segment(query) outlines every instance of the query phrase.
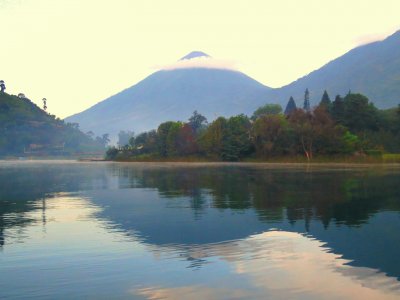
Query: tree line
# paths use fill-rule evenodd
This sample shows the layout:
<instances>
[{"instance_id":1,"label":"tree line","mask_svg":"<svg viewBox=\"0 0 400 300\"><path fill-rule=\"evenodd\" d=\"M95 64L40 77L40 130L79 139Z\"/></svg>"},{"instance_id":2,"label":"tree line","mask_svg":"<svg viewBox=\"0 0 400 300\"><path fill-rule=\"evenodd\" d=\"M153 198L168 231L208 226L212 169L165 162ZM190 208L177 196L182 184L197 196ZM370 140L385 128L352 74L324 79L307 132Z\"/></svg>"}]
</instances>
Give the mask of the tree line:
<instances>
[{"instance_id":1,"label":"tree line","mask_svg":"<svg viewBox=\"0 0 400 300\"><path fill-rule=\"evenodd\" d=\"M226 118L221 116L209 124L205 117L195 111L187 122L175 121L163 122L157 129L141 133L135 136L132 132L120 132L120 138L119 147L108 148L106 159L173 158L195 156L213 160L232 161L238 161L247 158L269 159L274 157L293 156L304 156L310 160L315 156L352 155L356 154L363 155L387 152L396 153L400 152L400 107L386 110L379 110L370 102L366 96L349 92L345 97L337 95L332 102L326 90L319 103L316 107L310 108L309 93L307 88L304 97L303 108L297 108L292 96L283 112L281 105L275 104L267 104L259 108L249 117L243 114Z\"/></svg>"}]
</instances>

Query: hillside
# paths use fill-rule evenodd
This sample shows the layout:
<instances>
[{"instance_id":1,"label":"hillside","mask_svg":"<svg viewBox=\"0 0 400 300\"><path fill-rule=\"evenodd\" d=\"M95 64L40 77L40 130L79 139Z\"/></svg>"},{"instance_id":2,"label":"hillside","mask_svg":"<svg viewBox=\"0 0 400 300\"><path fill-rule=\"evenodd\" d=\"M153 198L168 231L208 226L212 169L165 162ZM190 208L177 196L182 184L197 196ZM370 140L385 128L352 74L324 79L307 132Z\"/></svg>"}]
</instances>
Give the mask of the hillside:
<instances>
[{"instance_id":1,"label":"hillside","mask_svg":"<svg viewBox=\"0 0 400 300\"><path fill-rule=\"evenodd\" d=\"M342 56L330 62L319 69L281 88L272 90L268 95L268 101L276 101L285 106L290 96L294 97L298 106L302 105L305 89L308 88L311 95L310 100L313 105L317 104L320 100L325 89L333 99L337 94L345 95L350 90L355 93L361 93L365 95L379 108L389 108L397 106L400 102L400 31L399 31L382 41L372 43L355 48Z\"/></svg>"},{"instance_id":2,"label":"hillside","mask_svg":"<svg viewBox=\"0 0 400 300\"><path fill-rule=\"evenodd\" d=\"M98 134L108 133L115 136L122 129L135 131L137 133L157 127L161 122L171 120L187 120L192 114L195 109L211 120L218 116L229 116L242 113L251 113L259 106L265 103L265 95L269 88L240 72L220 69L198 68L165 70L154 73L137 84L107 99L80 113L67 118L67 122L77 122L85 131L90 130Z\"/></svg>"},{"instance_id":3,"label":"hillside","mask_svg":"<svg viewBox=\"0 0 400 300\"><path fill-rule=\"evenodd\" d=\"M66 124L61 120L45 112L28 99L14 96L4 93L0 93L0 155L69 155L77 152L96 151L100 151L104 150L104 146L89 137L78 130L74 124Z\"/></svg>"}]
</instances>

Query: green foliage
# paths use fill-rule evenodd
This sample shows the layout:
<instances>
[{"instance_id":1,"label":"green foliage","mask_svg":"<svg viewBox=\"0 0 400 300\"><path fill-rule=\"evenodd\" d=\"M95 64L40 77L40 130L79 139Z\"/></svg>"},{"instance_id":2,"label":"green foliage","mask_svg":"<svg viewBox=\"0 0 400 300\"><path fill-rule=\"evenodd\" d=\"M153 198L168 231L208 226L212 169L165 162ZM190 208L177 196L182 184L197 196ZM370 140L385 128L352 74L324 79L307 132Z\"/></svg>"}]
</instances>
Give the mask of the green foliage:
<instances>
[{"instance_id":1,"label":"green foliage","mask_svg":"<svg viewBox=\"0 0 400 300\"><path fill-rule=\"evenodd\" d=\"M160 124L157 130L158 151L161 156L166 157L168 153L168 137L170 128L173 127L175 122L170 121Z\"/></svg>"},{"instance_id":2,"label":"green foliage","mask_svg":"<svg viewBox=\"0 0 400 300\"><path fill-rule=\"evenodd\" d=\"M359 149L359 146L360 142L358 136L353 134L346 130L343 136L342 137L343 148L342 149L342 153L350 154L353 153Z\"/></svg>"},{"instance_id":3,"label":"green foliage","mask_svg":"<svg viewBox=\"0 0 400 300\"><path fill-rule=\"evenodd\" d=\"M343 134L343 127L337 126L327 111L322 107L318 107L312 112L306 112L303 110L297 110L289 116L289 122L294 131L294 135L297 141L296 146L298 150L303 151L307 159L313 159L314 153L327 154L341 153L342 149L342 145L341 141Z\"/></svg>"},{"instance_id":4,"label":"green foliage","mask_svg":"<svg viewBox=\"0 0 400 300\"><path fill-rule=\"evenodd\" d=\"M113 160L116 159L117 156L119 151L118 150L117 148L113 147L109 148L106 152L105 159L109 160Z\"/></svg>"},{"instance_id":5,"label":"green foliage","mask_svg":"<svg viewBox=\"0 0 400 300\"><path fill-rule=\"evenodd\" d=\"M333 103L329 104L329 95L325 92L320 106L309 111L301 109L295 109L287 114L281 114L281 108L274 105L267 105L260 108L254 113L252 122L246 115L239 115L228 118L220 117L210 124L205 125L205 118L195 111L188 123L168 121L161 124L156 131L142 133L130 139L130 146L117 153L113 150L109 150L108 156L122 159L132 157L151 159L152 157L158 159L168 158L175 159L182 157L202 157L209 159L228 161L238 161L247 158L267 158L289 156L297 157L301 155L310 160L316 155L328 156L345 155L362 156L385 150L400 152L400 108L382 111L377 110L364 95L349 93L344 99L338 95ZM291 96L289 103L293 102L291 109L296 106Z\"/></svg>"},{"instance_id":6,"label":"green foliage","mask_svg":"<svg viewBox=\"0 0 400 300\"><path fill-rule=\"evenodd\" d=\"M257 154L262 157L266 157L276 155L281 155L285 154L289 152L290 141L290 137L291 133L287 119L281 115L264 115L255 121L252 127L252 138L255 148Z\"/></svg>"},{"instance_id":7,"label":"green foliage","mask_svg":"<svg viewBox=\"0 0 400 300\"><path fill-rule=\"evenodd\" d=\"M344 99L344 114L342 118L343 125L347 127L350 131L359 132L369 130L378 130L378 111L373 104L369 102L368 98L363 95L359 94L353 94L349 93Z\"/></svg>"},{"instance_id":8,"label":"green foliage","mask_svg":"<svg viewBox=\"0 0 400 300\"><path fill-rule=\"evenodd\" d=\"M66 155L78 152L96 152L104 150L103 146L95 141L89 136L79 131L78 124L66 124L61 120L52 115L50 115L26 98L20 98L3 93L0 93L0 155L23 155L24 153L45 155Z\"/></svg>"},{"instance_id":9,"label":"green foliage","mask_svg":"<svg viewBox=\"0 0 400 300\"><path fill-rule=\"evenodd\" d=\"M282 113L282 107L278 104L267 104L263 106L258 108L253 114L251 118L252 120L256 120L258 118L265 115L277 115Z\"/></svg>"},{"instance_id":10,"label":"green foliage","mask_svg":"<svg viewBox=\"0 0 400 300\"><path fill-rule=\"evenodd\" d=\"M199 145L201 152L202 152L209 156L220 157L220 155L224 146L224 139L225 133L227 129L227 120L223 117L219 117L213 122L212 122L199 138Z\"/></svg>"},{"instance_id":11,"label":"green foliage","mask_svg":"<svg viewBox=\"0 0 400 300\"><path fill-rule=\"evenodd\" d=\"M166 139L166 156L175 156L179 155L179 147L178 143L179 143L178 139L180 132L181 129L183 125L181 122L172 122L170 127L169 128L168 133Z\"/></svg>"},{"instance_id":12,"label":"green foliage","mask_svg":"<svg viewBox=\"0 0 400 300\"><path fill-rule=\"evenodd\" d=\"M242 158L251 151L250 134L250 129L251 125L248 117L242 114L242 115L235 116L228 119L225 130L223 133L222 147L221 156L222 160L229 161L236 161Z\"/></svg>"},{"instance_id":13,"label":"green foliage","mask_svg":"<svg viewBox=\"0 0 400 300\"><path fill-rule=\"evenodd\" d=\"M155 153L157 152L159 148L157 132L154 130L151 131L142 133L137 136L130 139L129 145L134 148L136 154L144 154Z\"/></svg>"}]
</instances>

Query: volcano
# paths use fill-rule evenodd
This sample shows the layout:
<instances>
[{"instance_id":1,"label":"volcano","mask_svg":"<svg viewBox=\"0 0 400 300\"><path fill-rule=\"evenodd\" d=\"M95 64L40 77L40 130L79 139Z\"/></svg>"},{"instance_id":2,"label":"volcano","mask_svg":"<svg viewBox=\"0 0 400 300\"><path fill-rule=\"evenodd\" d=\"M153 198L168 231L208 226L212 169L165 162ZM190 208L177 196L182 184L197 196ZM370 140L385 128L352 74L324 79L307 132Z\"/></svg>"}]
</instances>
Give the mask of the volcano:
<instances>
[{"instance_id":1,"label":"volcano","mask_svg":"<svg viewBox=\"0 0 400 300\"><path fill-rule=\"evenodd\" d=\"M193 51L180 59L174 67L163 70L157 71L138 83L80 113L74 115L66 119L67 122L75 122L80 124L80 128L84 131L92 131L97 135L108 133L112 136L116 136L120 130L129 130L139 133L147 130L156 129L160 123L167 121L186 121L195 110L204 115L210 121L219 116L230 116L243 113L250 114L261 105L265 104L265 95L271 89L241 72L235 70L213 66L213 58L201 51ZM207 60L206 66L202 68L202 63ZM197 66L196 61L202 61Z\"/></svg>"}]
</instances>

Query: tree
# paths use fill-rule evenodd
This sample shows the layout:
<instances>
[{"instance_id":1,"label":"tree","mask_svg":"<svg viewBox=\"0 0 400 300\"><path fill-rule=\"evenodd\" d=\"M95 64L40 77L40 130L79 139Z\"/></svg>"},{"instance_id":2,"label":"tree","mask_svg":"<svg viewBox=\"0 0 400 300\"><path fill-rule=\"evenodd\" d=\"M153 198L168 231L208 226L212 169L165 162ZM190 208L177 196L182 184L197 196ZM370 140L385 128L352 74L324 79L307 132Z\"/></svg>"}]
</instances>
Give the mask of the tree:
<instances>
[{"instance_id":1,"label":"tree","mask_svg":"<svg viewBox=\"0 0 400 300\"><path fill-rule=\"evenodd\" d=\"M119 152L117 148L113 147L109 148L106 152L105 159L108 160L114 160L117 156Z\"/></svg>"},{"instance_id":2,"label":"tree","mask_svg":"<svg viewBox=\"0 0 400 300\"><path fill-rule=\"evenodd\" d=\"M259 107L253 114L251 118L252 120L256 120L259 117L266 115L276 115L281 114L282 110L282 109L281 105L277 104L266 104L266 105Z\"/></svg>"},{"instance_id":3,"label":"tree","mask_svg":"<svg viewBox=\"0 0 400 300\"><path fill-rule=\"evenodd\" d=\"M135 151L139 154L146 153L156 153L159 148L157 132L154 130L152 130L148 132L144 132L140 134L135 137L131 137L129 144L130 146L135 147Z\"/></svg>"},{"instance_id":4,"label":"tree","mask_svg":"<svg viewBox=\"0 0 400 300\"><path fill-rule=\"evenodd\" d=\"M323 107L318 107L312 112L306 112L303 110L297 110L289 116L289 120L290 124L293 129L299 143L300 148L309 161L314 157L314 152L321 153L334 153L340 151L343 132L342 128L335 125L334 121Z\"/></svg>"},{"instance_id":5,"label":"tree","mask_svg":"<svg viewBox=\"0 0 400 300\"><path fill-rule=\"evenodd\" d=\"M310 112L311 110L309 96L309 92L308 87L305 91L304 100L303 108L306 112Z\"/></svg>"},{"instance_id":6,"label":"tree","mask_svg":"<svg viewBox=\"0 0 400 300\"><path fill-rule=\"evenodd\" d=\"M330 98L326 90L325 90L321 99L319 106L323 106L324 107L329 111L332 103L331 102Z\"/></svg>"},{"instance_id":7,"label":"tree","mask_svg":"<svg viewBox=\"0 0 400 300\"><path fill-rule=\"evenodd\" d=\"M199 140L199 146L201 151L206 154L212 156L220 156L222 152L224 141L224 136L226 131L227 125L227 120L223 117L219 117L209 125L205 131L200 135Z\"/></svg>"},{"instance_id":8,"label":"tree","mask_svg":"<svg viewBox=\"0 0 400 300\"><path fill-rule=\"evenodd\" d=\"M166 155L169 156L175 156L179 155L179 146L178 142L180 131L183 125L181 122L172 122L171 126L169 128L168 133L166 139L166 151L167 151Z\"/></svg>"},{"instance_id":9,"label":"tree","mask_svg":"<svg viewBox=\"0 0 400 300\"><path fill-rule=\"evenodd\" d=\"M157 130L157 134L158 140L157 138L158 146L158 151L161 156L166 157L167 155L167 139L170 128L174 125L175 122L170 121L160 124Z\"/></svg>"},{"instance_id":10,"label":"tree","mask_svg":"<svg viewBox=\"0 0 400 300\"><path fill-rule=\"evenodd\" d=\"M295 102L292 96L291 96L286 106L284 113L285 115L289 115L294 111L297 109L296 103Z\"/></svg>"},{"instance_id":11,"label":"tree","mask_svg":"<svg viewBox=\"0 0 400 300\"><path fill-rule=\"evenodd\" d=\"M289 145L288 138L288 123L285 117L281 115L264 115L255 121L252 127L252 138L257 154L261 156L280 155L284 153L286 149Z\"/></svg>"},{"instance_id":12,"label":"tree","mask_svg":"<svg viewBox=\"0 0 400 300\"><path fill-rule=\"evenodd\" d=\"M311 124L311 117L312 117L311 113L300 109L295 110L289 117L289 121L300 144L301 148L308 160L312 159L313 151L314 131Z\"/></svg>"},{"instance_id":13,"label":"tree","mask_svg":"<svg viewBox=\"0 0 400 300\"><path fill-rule=\"evenodd\" d=\"M345 108L344 106L344 102L343 98L339 95L338 94L335 98L335 99L332 104L331 113L332 116L335 121L343 125Z\"/></svg>"},{"instance_id":14,"label":"tree","mask_svg":"<svg viewBox=\"0 0 400 300\"><path fill-rule=\"evenodd\" d=\"M251 147L250 136L250 131L251 125L250 121L247 116L242 114L237 116L234 116L228 119L226 128L223 134L223 142L220 156L223 160L230 161L235 161L239 160L243 157L250 152Z\"/></svg>"},{"instance_id":15,"label":"tree","mask_svg":"<svg viewBox=\"0 0 400 300\"><path fill-rule=\"evenodd\" d=\"M0 92L4 93L6 88L4 80L0 80Z\"/></svg>"},{"instance_id":16,"label":"tree","mask_svg":"<svg viewBox=\"0 0 400 300\"><path fill-rule=\"evenodd\" d=\"M43 110L46 111L47 109L47 99L45 98L42 99L43 103Z\"/></svg>"},{"instance_id":17,"label":"tree","mask_svg":"<svg viewBox=\"0 0 400 300\"><path fill-rule=\"evenodd\" d=\"M207 123L207 118L200 114L195 110L193 113L193 114L189 119L189 123L188 123L192 128L196 134L197 134L200 129L204 127Z\"/></svg>"},{"instance_id":18,"label":"tree","mask_svg":"<svg viewBox=\"0 0 400 300\"><path fill-rule=\"evenodd\" d=\"M368 98L366 96L359 94L348 94L344 99L344 108L343 125L347 127L350 131L355 132L359 132L369 130L379 130L378 117L378 112L374 105L370 103Z\"/></svg>"},{"instance_id":19,"label":"tree","mask_svg":"<svg viewBox=\"0 0 400 300\"><path fill-rule=\"evenodd\" d=\"M347 130L341 126L337 126L335 122L332 118L327 110L324 106L318 106L312 113L311 121L314 132L314 146L312 150L316 153L323 154L330 154L342 152L343 148L343 136Z\"/></svg>"},{"instance_id":20,"label":"tree","mask_svg":"<svg viewBox=\"0 0 400 300\"><path fill-rule=\"evenodd\" d=\"M177 143L178 151L180 155L189 155L194 154L198 151L198 147L196 139L196 135L195 131L191 125L189 124L183 124L183 126L181 127L177 137L178 138Z\"/></svg>"},{"instance_id":21,"label":"tree","mask_svg":"<svg viewBox=\"0 0 400 300\"><path fill-rule=\"evenodd\" d=\"M400 130L400 104L399 104L396 112L397 114L397 125Z\"/></svg>"}]
</instances>

